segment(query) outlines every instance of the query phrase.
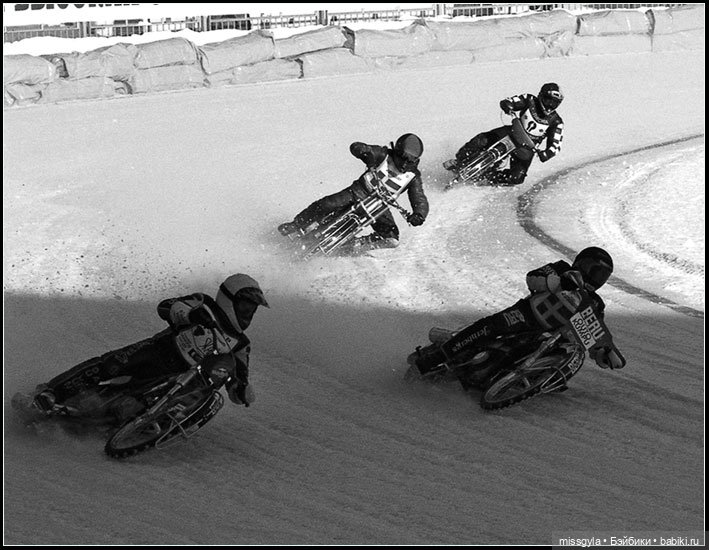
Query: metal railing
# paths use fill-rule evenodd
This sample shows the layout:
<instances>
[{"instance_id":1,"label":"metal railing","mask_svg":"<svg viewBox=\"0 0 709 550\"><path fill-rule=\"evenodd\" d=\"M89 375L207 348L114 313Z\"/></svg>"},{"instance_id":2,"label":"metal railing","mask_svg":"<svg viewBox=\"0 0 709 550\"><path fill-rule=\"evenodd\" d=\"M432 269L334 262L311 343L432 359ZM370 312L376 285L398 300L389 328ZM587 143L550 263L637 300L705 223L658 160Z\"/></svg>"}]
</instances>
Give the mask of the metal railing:
<instances>
[{"instance_id":1,"label":"metal railing","mask_svg":"<svg viewBox=\"0 0 709 550\"><path fill-rule=\"evenodd\" d=\"M634 9L646 7L677 7L685 4L539 4L489 4L478 3L474 4L432 4L430 8L383 10L367 10L340 12L319 11L307 14L275 15L262 14L256 17L245 14L233 14L192 17L179 22L166 19L158 21L132 20L115 21L110 24L99 24L92 22L78 22L59 25L30 25L19 27L3 27L3 42L8 43L32 37L49 36L68 38L128 36L160 31L174 31L189 29L197 32L227 29L245 30L324 25L344 25L361 22L382 21L397 21L420 18L431 18L442 15L453 17L463 16L480 17L546 11L553 9L565 9L571 11L579 11L591 9Z\"/></svg>"},{"instance_id":2,"label":"metal railing","mask_svg":"<svg viewBox=\"0 0 709 550\"><path fill-rule=\"evenodd\" d=\"M433 5L431 8L405 9L370 11L358 11L340 12L332 13L329 17L329 25L341 25L349 23L376 21L397 21L409 19L417 19L434 18L437 14L436 9Z\"/></svg>"}]
</instances>

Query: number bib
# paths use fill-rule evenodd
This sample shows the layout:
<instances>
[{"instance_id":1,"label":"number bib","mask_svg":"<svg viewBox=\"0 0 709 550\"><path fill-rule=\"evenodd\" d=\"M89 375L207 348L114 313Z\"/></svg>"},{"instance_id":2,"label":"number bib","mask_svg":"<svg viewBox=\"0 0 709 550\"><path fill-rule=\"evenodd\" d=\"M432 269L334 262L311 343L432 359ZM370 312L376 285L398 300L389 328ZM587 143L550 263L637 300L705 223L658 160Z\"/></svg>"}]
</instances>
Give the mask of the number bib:
<instances>
[{"instance_id":1,"label":"number bib","mask_svg":"<svg viewBox=\"0 0 709 550\"><path fill-rule=\"evenodd\" d=\"M581 344L588 350L597 346L610 346L614 348L611 335L602 318L598 316L589 300L583 300L579 306L577 313L570 317L568 323L571 327L577 340Z\"/></svg>"},{"instance_id":2,"label":"number bib","mask_svg":"<svg viewBox=\"0 0 709 550\"><path fill-rule=\"evenodd\" d=\"M385 190L390 195L397 197L415 177L414 172L400 172L388 155L381 164L376 169L366 172L363 177L367 187L367 191L372 191L377 188Z\"/></svg>"},{"instance_id":3,"label":"number bib","mask_svg":"<svg viewBox=\"0 0 709 550\"><path fill-rule=\"evenodd\" d=\"M520 120L524 128L528 135L537 141L545 135L549 127L549 123L535 111L533 106L529 106L520 116Z\"/></svg>"},{"instance_id":4,"label":"number bib","mask_svg":"<svg viewBox=\"0 0 709 550\"><path fill-rule=\"evenodd\" d=\"M202 327L197 326L188 328L179 332L175 338L175 342L183 358L192 366L201 363L205 356L218 353L221 354L227 353L239 343L229 336L218 330L203 329ZM213 339L216 334L216 341Z\"/></svg>"}]
</instances>

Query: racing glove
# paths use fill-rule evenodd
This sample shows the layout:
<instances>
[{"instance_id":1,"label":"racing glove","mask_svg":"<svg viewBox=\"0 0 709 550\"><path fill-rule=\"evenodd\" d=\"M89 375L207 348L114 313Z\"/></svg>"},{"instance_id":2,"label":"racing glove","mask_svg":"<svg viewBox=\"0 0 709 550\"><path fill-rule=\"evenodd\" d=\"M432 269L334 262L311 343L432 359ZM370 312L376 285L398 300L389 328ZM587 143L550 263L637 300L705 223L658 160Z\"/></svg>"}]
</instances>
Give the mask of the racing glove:
<instances>
[{"instance_id":1,"label":"racing glove","mask_svg":"<svg viewBox=\"0 0 709 550\"><path fill-rule=\"evenodd\" d=\"M541 150L539 151L538 152L538 156L541 162L545 162L554 156L554 153L553 153L548 150Z\"/></svg>"},{"instance_id":2,"label":"racing glove","mask_svg":"<svg viewBox=\"0 0 709 550\"><path fill-rule=\"evenodd\" d=\"M613 348L599 346L589 349L589 356L593 359L600 368L613 370L623 368L625 365L625 358Z\"/></svg>"},{"instance_id":3,"label":"racing glove","mask_svg":"<svg viewBox=\"0 0 709 550\"><path fill-rule=\"evenodd\" d=\"M425 220L423 216L419 213L413 213L408 217L407 221L413 226L419 226L423 224Z\"/></svg>"},{"instance_id":4,"label":"racing glove","mask_svg":"<svg viewBox=\"0 0 709 550\"><path fill-rule=\"evenodd\" d=\"M252 386L250 384L236 383L229 388L228 392L230 400L236 404L242 404L246 407L249 407L255 400L255 393Z\"/></svg>"},{"instance_id":5,"label":"racing glove","mask_svg":"<svg viewBox=\"0 0 709 550\"><path fill-rule=\"evenodd\" d=\"M511 101L507 99L505 99L500 102L500 107L504 113L509 115L514 111L513 106Z\"/></svg>"}]
</instances>

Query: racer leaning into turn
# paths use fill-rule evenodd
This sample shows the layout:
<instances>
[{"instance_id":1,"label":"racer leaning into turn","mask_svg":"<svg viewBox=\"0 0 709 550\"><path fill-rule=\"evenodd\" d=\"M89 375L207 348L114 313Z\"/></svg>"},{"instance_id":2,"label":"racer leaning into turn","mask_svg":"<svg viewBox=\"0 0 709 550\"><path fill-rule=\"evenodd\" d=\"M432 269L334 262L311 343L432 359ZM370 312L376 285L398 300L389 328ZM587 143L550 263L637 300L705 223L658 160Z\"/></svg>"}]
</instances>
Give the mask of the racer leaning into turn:
<instances>
[{"instance_id":1,"label":"racer leaning into turn","mask_svg":"<svg viewBox=\"0 0 709 550\"><path fill-rule=\"evenodd\" d=\"M355 142L350 145L351 154L365 163L367 170L348 187L334 194L326 196L314 202L294 217L294 221L281 224L278 229L281 234L288 235L306 227L314 221L320 220L329 213L352 205L370 195L374 189L373 181L377 178L387 177L402 184L410 182L406 190L413 211L406 220L413 226L419 226L423 224L429 212L429 204L424 191L418 166L423 150L423 142L414 134L408 133L401 136L388 147ZM400 233L390 210L387 209L372 225L373 233L358 238L353 245L363 250L378 248L393 248L398 246Z\"/></svg>"},{"instance_id":2,"label":"racer leaning into turn","mask_svg":"<svg viewBox=\"0 0 709 550\"><path fill-rule=\"evenodd\" d=\"M507 114L516 113L528 135L537 147L537 155L542 162L546 162L559 152L563 136L563 122L556 110L563 100L564 96L558 84L552 82L543 84L538 95L522 94L506 98L500 101L500 108ZM447 167L452 170L458 170L481 152L504 137L509 131L509 126L503 126L478 134L460 148L456 154L455 163ZM508 186L518 185L524 182L534 156L525 159L519 158L513 154L510 158L510 168L496 171L490 184Z\"/></svg>"},{"instance_id":3,"label":"racer leaning into turn","mask_svg":"<svg viewBox=\"0 0 709 550\"><path fill-rule=\"evenodd\" d=\"M421 374L426 375L444 367L443 363L449 362L462 352L494 339L498 336L528 331L551 330L561 327L579 310L585 293L593 301L594 309L602 316L606 305L596 291L606 283L613 271L613 260L608 252L598 247L588 247L579 252L571 265L562 260L544 265L527 273L526 280L530 294L506 309L481 319L465 328L440 345L433 345L419 350L410 356L409 362L415 364ZM591 357L602 368L623 368L624 360L614 349L598 345L589 351Z\"/></svg>"},{"instance_id":4,"label":"racer leaning into turn","mask_svg":"<svg viewBox=\"0 0 709 550\"><path fill-rule=\"evenodd\" d=\"M186 371L198 364L213 378L231 378L225 387L231 402L248 406L254 401L255 395L249 380L250 341L244 332L250 325L254 314L259 306L269 306L257 281L245 274L233 274L220 285L215 299L203 293L194 293L186 296L162 300L157 307L158 315L168 323L169 327L149 338L85 361L38 386L32 404L43 413L51 411L55 403L61 402L87 388L94 387L102 381L125 375L145 379Z\"/></svg>"}]
</instances>

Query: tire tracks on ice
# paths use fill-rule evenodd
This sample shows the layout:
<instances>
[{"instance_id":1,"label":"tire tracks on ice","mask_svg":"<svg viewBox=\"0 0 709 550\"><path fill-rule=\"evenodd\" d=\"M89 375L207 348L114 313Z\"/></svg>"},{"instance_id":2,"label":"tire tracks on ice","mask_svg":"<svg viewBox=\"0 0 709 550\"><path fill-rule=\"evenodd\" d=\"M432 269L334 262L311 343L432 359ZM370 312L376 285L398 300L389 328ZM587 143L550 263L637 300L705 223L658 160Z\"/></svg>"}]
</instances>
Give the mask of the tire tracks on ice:
<instances>
[{"instance_id":1,"label":"tire tracks on ice","mask_svg":"<svg viewBox=\"0 0 709 550\"><path fill-rule=\"evenodd\" d=\"M624 235L626 239L643 252L662 262L670 264L683 271L690 274L698 272L704 275L705 267L689 260L684 259L672 253L658 250L653 246L653 243L645 242L643 238L632 227L632 226L624 221L631 213L632 207L631 202L618 195L617 199L617 209L619 213L617 217L619 230ZM627 180L625 184L631 189L637 188L643 186L653 179L654 176L659 173L662 167L654 166L648 170L635 175Z\"/></svg>"},{"instance_id":2,"label":"tire tracks on ice","mask_svg":"<svg viewBox=\"0 0 709 550\"><path fill-rule=\"evenodd\" d=\"M705 134L695 134L689 136L602 157L584 163L555 173L536 184L530 189L518 197L517 206L517 219L522 228L530 235L542 243L564 255L572 258L576 251L568 247L544 231L535 221L539 194L548 187L556 183L562 178L573 172L594 164L640 152L664 147L690 141L701 137ZM638 287L616 276L612 276L608 283L619 289L647 300L670 308L680 313L697 318L704 318L704 312L678 303ZM659 257L664 261L670 261L666 258Z\"/></svg>"}]
</instances>

